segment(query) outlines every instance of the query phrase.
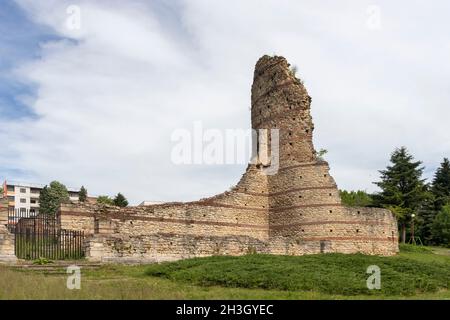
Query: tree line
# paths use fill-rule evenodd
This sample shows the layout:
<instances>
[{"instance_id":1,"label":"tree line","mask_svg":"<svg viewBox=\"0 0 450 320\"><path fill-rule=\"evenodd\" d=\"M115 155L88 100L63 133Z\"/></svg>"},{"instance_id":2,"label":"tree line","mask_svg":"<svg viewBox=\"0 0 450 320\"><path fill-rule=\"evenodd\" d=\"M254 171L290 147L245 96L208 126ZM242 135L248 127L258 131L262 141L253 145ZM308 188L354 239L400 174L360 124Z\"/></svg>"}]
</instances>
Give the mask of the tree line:
<instances>
[{"instance_id":1,"label":"tree line","mask_svg":"<svg viewBox=\"0 0 450 320\"><path fill-rule=\"evenodd\" d=\"M389 164L384 170L380 170L380 180L373 183L379 187L380 191L372 194L362 191L349 191L341 190L340 193L343 204L351 206L381 207L391 210L398 220L400 237L403 243L416 239L427 245L439 245L450 246L450 161L445 157L434 174L431 183L427 183L423 176L424 168L421 161L416 161L405 147L396 149L391 155ZM412 228L414 228L414 239L412 239Z\"/></svg>"},{"instance_id":2,"label":"tree line","mask_svg":"<svg viewBox=\"0 0 450 320\"><path fill-rule=\"evenodd\" d=\"M42 189L39 196L39 213L46 214L55 215L60 205L64 203L70 203L69 193L66 186L58 181L53 181ZM113 199L107 196L99 196L96 200L97 203L99 203L121 207L125 207L128 206L128 201L124 195L119 192ZM78 201L83 203L88 201L88 193L86 188L82 186L78 194Z\"/></svg>"}]
</instances>

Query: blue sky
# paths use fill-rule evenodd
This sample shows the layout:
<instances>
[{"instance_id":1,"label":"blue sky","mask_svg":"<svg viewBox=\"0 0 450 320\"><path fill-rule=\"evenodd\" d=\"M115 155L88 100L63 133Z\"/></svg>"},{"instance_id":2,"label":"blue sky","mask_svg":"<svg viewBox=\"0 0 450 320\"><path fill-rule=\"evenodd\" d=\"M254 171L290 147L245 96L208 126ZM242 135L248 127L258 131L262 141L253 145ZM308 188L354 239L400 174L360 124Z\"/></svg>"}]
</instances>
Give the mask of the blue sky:
<instances>
[{"instance_id":1,"label":"blue sky","mask_svg":"<svg viewBox=\"0 0 450 320\"><path fill-rule=\"evenodd\" d=\"M29 20L25 12L13 1L2 1L0 4L0 92L0 117L9 119L31 116L32 113L25 103L18 98L24 96L33 96L36 89L32 84L27 84L23 83L17 79L11 74L14 69L21 64L29 60L39 58L39 43L47 41L56 36L52 30Z\"/></svg>"},{"instance_id":2,"label":"blue sky","mask_svg":"<svg viewBox=\"0 0 450 320\"><path fill-rule=\"evenodd\" d=\"M171 160L171 134L178 129L191 129L194 122L201 120L205 129L245 129L250 127L249 103L254 64L264 54L279 54L298 67L298 72L313 99L312 114L316 126L314 140L317 149L326 148L332 174L341 188L374 190L379 170L386 166L391 150L404 144L426 167L429 178L443 157L450 157L450 143L447 121L450 116L450 63L450 43L448 39L450 3L437 0L432 6L422 1L323 1L231 1L180 0L168 2L147 0L78 0L10 0L0 2L0 141L7 141L0 150L0 179L19 179L42 184L57 179L72 187L86 185L92 194L126 193L134 204L144 200L193 200L220 192L237 183L246 165L175 165ZM81 9L81 28L74 30L67 27L68 9L72 4Z\"/></svg>"}]
</instances>

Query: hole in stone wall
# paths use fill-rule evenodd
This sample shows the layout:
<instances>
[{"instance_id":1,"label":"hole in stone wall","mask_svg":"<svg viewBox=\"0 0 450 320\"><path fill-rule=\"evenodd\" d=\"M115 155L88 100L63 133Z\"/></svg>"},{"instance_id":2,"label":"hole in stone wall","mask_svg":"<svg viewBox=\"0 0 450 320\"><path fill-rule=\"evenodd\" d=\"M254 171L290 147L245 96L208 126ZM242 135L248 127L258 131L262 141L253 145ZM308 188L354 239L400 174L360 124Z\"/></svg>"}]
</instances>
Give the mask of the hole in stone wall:
<instances>
[{"instance_id":1,"label":"hole in stone wall","mask_svg":"<svg viewBox=\"0 0 450 320\"><path fill-rule=\"evenodd\" d=\"M302 198L302 195L299 195L299 198Z\"/></svg>"},{"instance_id":2,"label":"hole in stone wall","mask_svg":"<svg viewBox=\"0 0 450 320\"><path fill-rule=\"evenodd\" d=\"M306 129L305 132L308 133L309 133L309 129Z\"/></svg>"},{"instance_id":3,"label":"hole in stone wall","mask_svg":"<svg viewBox=\"0 0 450 320\"><path fill-rule=\"evenodd\" d=\"M332 228L331 230L330 228L330 232L333 232Z\"/></svg>"},{"instance_id":4,"label":"hole in stone wall","mask_svg":"<svg viewBox=\"0 0 450 320\"><path fill-rule=\"evenodd\" d=\"M303 232L304 232L304 229L300 230Z\"/></svg>"},{"instance_id":5,"label":"hole in stone wall","mask_svg":"<svg viewBox=\"0 0 450 320\"><path fill-rule=\"evenodd\" d=\"M329 213L332 213L334 211L330 210L329 209Z\"/></svg>"},{"instance_id":6,"label":"hole in stone wall","mask_svg":"<svg viewBox=\"0 0 450 320\"><path fill-rule=\"evenodd\" d=\"M324 174L324 177L327 177L327 174Z\"/></svg>"},{"instance_id":7,"label":"hole in stone wall","mask_svg":"<svg viewBox=\"0 0 450 320\"><path fill-rule=\"evenodd\" d=\"M292 142L288 143L291 145L289 146L293 146L293 143Z\"/></svg>"},{"instance_id":8,"label":"hole in stone wall","mask_svg":"<svg viewBox=\"0 0 450 320\"><path fill-rule=\"evenodd\" d=\"M293 121L297 120L295 119L297 118L292 118Z\"/></svg>"},{"instance_id":9,"label":"hole in stone wall","mask_svg":"<svg viewBox=\"0 0 450 320\"><path fill-rule=\"evenodd\" d=\"M206 217L206 214L203 214L203 217Z\"/></svg>"},{"instance_id":10,"label":"hole in stone wall","mask_svg":"<svg viewBox=\"0 0 450 320\"><path fill-rule=\"evenodd\" d=\"M329 193L329 196L332 196L332 193Z\"/></svg>"},{"instance_id":11,"label":"hole in stone wall","mask_svg":"<svg viewBox=\"0 0 450 320\"><path fill-rule=\"evenodd\" d=\"M289 132L289 136L292 136L292 132Z\"/></svg>"},{"instance_id":12,"label":"hole in stone wall","mask_svg":"<svg viewBox=\"0 0 450 320\"><path fill-rule=\"evenodd\" d=\"M356 233L359 233L359 229L356 229Z\"/></svg>"},{"instance_id":13,"label":"hole in stone wall","mask_svg":"<svg viewBox=\"0 0 450 320\"><path fill-rule=\"evenodd\" d=\"M360 211L357 211L358 214L360 214Z\"/></svg>"}]
</instances>

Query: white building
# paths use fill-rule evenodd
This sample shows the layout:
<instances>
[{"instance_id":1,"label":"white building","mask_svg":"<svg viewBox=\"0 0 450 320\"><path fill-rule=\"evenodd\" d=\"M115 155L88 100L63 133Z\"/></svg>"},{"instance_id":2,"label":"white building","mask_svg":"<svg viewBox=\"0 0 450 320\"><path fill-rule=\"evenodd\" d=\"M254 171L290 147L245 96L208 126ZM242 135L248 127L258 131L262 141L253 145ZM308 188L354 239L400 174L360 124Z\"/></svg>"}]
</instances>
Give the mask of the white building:
<instances>
[{"instance_id":1,"label":"white building","mask_svg":"<svg viewBox=\"0 0 450 320\"><path fill-rule=\"evenodd\" d=\"M3 184L3 188L4 196L8 198L9 207L14 209L18 209L22 211L32 211L37 212L39 208L39 198L40 192L44 187L46 185L39 184L16 181L6 180ZM71 188L67 188L69 193L70 201L78 201L79 189Z\"/></svg>"}]
</instances>

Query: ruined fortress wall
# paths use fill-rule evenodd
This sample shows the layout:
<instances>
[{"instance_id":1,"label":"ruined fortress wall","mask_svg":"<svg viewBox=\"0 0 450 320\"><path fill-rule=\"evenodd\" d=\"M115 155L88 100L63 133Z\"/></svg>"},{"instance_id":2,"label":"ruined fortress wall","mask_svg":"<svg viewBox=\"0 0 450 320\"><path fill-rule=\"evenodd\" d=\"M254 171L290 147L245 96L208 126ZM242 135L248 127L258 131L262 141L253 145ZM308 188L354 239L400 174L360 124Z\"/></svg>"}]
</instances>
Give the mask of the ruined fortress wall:
<instances>
[{"instance_id":1,"label":"ruined fortress wall","mask_svg":"<svg viewBox=\"0 0 450 320\"><path fill-rule=\"evenodd\" d=\"M275 165L273 159L268 161L260 156L255 164L249 165L240 182L229 191L210 198L188 203L176 203L119 209L113 207L69 205L63 206L60 213L61 226L68 229L83 230L91 236L87 242L87 255L91 260L140 262L147 261L159 261L217 254L239 255L252 252L299 255L313 253L333 252L390 255L398 252L396 220L388 210L371 208L347 208L341 204L338 189L334 180L330 175L328 163L317 157L313 144L313 133L314 127L310 113L311 99L302 83L290 70L285 58L264 56L256 64L252 93L252 128L257 129L279 129L279 168L275 174L267 175L263 169ZM267 137L268 144L258 145L258 151L268 151L269 158L276 153L271 144L273 137L270 133Z\"/></svg>"}]
</instances>

